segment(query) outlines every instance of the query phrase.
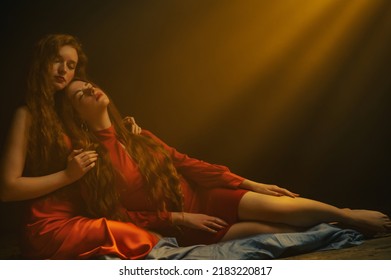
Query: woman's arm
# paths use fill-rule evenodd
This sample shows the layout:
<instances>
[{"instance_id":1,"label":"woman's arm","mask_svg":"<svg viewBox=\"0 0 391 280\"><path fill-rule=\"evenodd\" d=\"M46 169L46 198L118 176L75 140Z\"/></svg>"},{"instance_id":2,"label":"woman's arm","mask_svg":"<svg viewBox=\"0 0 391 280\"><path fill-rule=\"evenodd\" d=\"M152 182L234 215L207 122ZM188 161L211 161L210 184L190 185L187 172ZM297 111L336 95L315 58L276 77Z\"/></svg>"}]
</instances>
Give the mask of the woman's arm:
<instances>
[{"instance_id":1,"label":"woman's arm","mask_svg":"<svg viewBox=\"0 0 391 280\"><path fill-rule=\"evenodd\" d=\"M210 163L190 157L187 155L179 152L174 148L169 146L149 131L143 129L142 134L150 137L163 146L165 150L169 153L173 161L175 167L182 176L203 188L210 188L221 187L234 189L239 187L239 185L243 182L244 178L231 172L226 166L219 165Z\"/></svg>"},{"instance_id":2,"label":"woman's arm","mask_svg":"<svg viewBox=\"0 0 391 280\"><path fill-rule=\"evenodd\" d=\"M95 158L95 154L88 152L75 152L69 162L67 169L46 176L34 177L22 177L26 159L29 130L31 123L31 115L26 107L21 107L16 112L10 128L8 137L4 151L4 155L1 161L0 178L1 182L0 191L0 199L3 201L14 201L31 199L45 195L54 191L62 187L74 182L81 177L94 166Z\"/></svg>"},{"instance_id":3,"label":"woman's arm","mask_svg":"<svg viewBox=\"0 0 391 280\"><path fill-rule=\"evenodd\" d=\"M295 193L294 193L284 188L274 185L260 183L246 179L241 183L240 188L241 188L260 193L268 195L277 196L288 196L294 198L300 195Z\"/></svg>"},{"instance_id":4,"label":"woman's arm","mask_svg":"<svg viewBox=\"0 0 391 280\"><path fill-rule=\"evenodd\" d=\"M191 158L185 154L180 153L180 152L164 143L164 142L148 131L143 130L144 134L148 135L163 145L163 146L170 154L173 160L175 166L182 175L196 183L197 185L208 188L218 187L233 188L240 188L245 189L259 193L276 196L282 196L284 195L292 197L297 197L299 195L288 190L277 186L255 182L244 178L231 172L227 167L208 163L197 159Z\"/></svg>"}]
</instances>

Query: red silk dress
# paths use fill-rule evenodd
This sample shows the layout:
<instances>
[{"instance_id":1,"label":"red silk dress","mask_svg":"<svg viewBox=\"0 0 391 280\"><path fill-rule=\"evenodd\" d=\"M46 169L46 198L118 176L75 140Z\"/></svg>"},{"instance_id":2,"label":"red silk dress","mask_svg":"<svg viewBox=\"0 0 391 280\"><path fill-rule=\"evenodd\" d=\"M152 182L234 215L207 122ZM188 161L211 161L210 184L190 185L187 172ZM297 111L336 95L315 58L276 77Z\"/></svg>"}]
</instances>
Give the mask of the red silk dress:
<instances>
[{"instance_id":1,"label":"red silk dress","mask_svg":"<svg viewBox=\"0 0 391 280\"><path fill-rule=\"evenodd\" d=\"M84 203L81 198L78 186L68 186L72 189L64 195L60 194L50 195L34 200L29 208L29 215L22 242L22 253L24 258L31 259L93 259L101 255L113 255L123 259L142 259L151 251L154 245L158 242L158 238L145 230L131 223L127 223L110 220L103 218L95 219L87 218L82 207Z\"/></svg>"},{"instance_id":2,"label":"red silk dress","mask_svg":"<svg viewBox=\"0 0 391 280\"><path fill-rule=\"evenodd\" d=\"M72 259L77 258L89 258L95 255L112 254L124 259L137 259L145 257L157 242L156 237L143 229L154 231L166 236L176 237L180 246L217 243L224 235L229 227L214 233L183 227L179 230L171 222L171 213L158 213L156 207L148 198L145 188L145 182L136 164L128 154L117 139L114 128L109 128L96 132L96 136L107 149L110 154L114 169L118 171L115 178L115 186L120 195L123 211L130 217L131 223L127 223L108 220L104 218L94 219L83 217L83 200L77 185L68 194L68 199L53 198L52 195L33 201L30 213L30 220L27 227L27 243L31 257ZM180 177L181 186L184 198L184 212L201 213L219 217L231 225L238 221L238 207L240 200L247 190L237 188L244 179L232 173L226 167L207 163L187 156L170 147L148 131L143 130L142 134L153 139L162 145L169 153Z\"/></svg>"}]
</instances>

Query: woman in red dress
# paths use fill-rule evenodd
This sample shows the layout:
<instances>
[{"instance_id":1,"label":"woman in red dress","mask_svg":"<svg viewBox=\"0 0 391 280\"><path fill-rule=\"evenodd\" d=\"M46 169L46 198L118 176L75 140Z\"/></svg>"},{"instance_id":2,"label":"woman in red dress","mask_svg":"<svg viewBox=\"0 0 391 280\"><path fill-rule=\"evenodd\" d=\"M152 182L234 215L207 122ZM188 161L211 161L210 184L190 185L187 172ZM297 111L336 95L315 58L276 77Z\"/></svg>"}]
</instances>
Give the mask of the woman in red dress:
<instances>
[{"instance_id":1,"label":"woman in red dress","mask_svg":"<svg viewBox=\"0 0 391 280\"><path fill-rule=\"evenodd\" d=\"M94 163L97 158L95 150L74 151L67 163L67 158L70 152L70 143L63 130L54 108L54 93L62 89L73 79L74 75L85 76L87 58L77 38L66 34L49 34L38 41L34 49L28 80L25 104L17 109L9 130L8 139L1 159L0 178L0 200L5 201L16 201L27 200L31 205L26 234L33 242L26 240L28 247L25 257L38 258L89 258L96 255L109 254L114 251L123 258L143 258L157 242L157 236L132 224L102 219L89 219L82 217L77 204L80 195L71 188L62 188L75 182L94 167ZM80 164L80 158L89 160L87 165ZM137 126L132 126L132 130L137 133Z\"/></svg>"},{"instance_id":2,"label":"woman in red dress","mask_svg":"<svg viewBox=\"0 0 391 280\"><path fill-rule=\"evenodd\" d=\"M64 93L56 94L57 110L64 124L64 129L70 137L72 149L95 149L99 155L94 168L79 180L77 185L66 189L63 194L58 194L48 202L33 206L32 217L33 222L29 224L30 234L30 244L34 245L38 243L36 236L43 236L41 241L52 239L58 241L57 253L70 256L69 250L78 250L77 245L83 243L75 232L84 230L78 228L79 220L83 215L96 223L93 227L87 227L95 238L88 239L88 244L97 250L100 240L108 237L113 244L116 240L106 223L125 225L137 228L140 232L145 229L144 235L152 247L156 240L153 231L165 236L173 236L177 238L180 245L207 244L262 233L293 232L324 222L337 222L349 227L370 233L389 232L391 228L391 221L387 216L377 211L342 209L320 202L303 198L285 189L275 186L250 181L232 173L225 167L204 162L189 157L168 146L151 133L145 130L139 135L131 135L124 126L121 117L105 93L87 81L75 80L69 84ZM130 258L117 253L118 246L107 245L114 249L110 252L124 258ZM61 213L70 213L68 218L61 214L52 214L52 209L57 207ZM80 164L89 165L89 158L79 158ZM55 232L60 228L61 235ZM143 257L142 253L136 257ZM141 248L136 246L135 251Z\"/></svg>"}]
</instances>

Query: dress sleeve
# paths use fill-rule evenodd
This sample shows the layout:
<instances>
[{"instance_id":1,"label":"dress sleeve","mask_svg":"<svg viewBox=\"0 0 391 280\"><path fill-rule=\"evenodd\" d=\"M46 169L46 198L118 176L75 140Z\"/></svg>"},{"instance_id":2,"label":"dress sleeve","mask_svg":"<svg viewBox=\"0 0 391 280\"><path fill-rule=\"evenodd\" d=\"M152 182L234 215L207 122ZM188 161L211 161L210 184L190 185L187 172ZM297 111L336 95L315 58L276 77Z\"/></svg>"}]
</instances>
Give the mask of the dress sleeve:
<instances>
[{"instance_id":1,"label":"dress sleeve","mask_svg":"<svg viewBox=\"0 0 391 280\"><path fill-rule=\"evenodd\" d=\"M215 188L219 187L236 189L243 182L244 178L231 172L227 167L220 165L208 163L204 161L189 157L188 155L180 153L176 149L169 146L149 131L143 130L143 134L150 137L162 145L169 153L178 172L188 180L189 180L201 187L208 188Z\"/></svg>"}]
</instances>

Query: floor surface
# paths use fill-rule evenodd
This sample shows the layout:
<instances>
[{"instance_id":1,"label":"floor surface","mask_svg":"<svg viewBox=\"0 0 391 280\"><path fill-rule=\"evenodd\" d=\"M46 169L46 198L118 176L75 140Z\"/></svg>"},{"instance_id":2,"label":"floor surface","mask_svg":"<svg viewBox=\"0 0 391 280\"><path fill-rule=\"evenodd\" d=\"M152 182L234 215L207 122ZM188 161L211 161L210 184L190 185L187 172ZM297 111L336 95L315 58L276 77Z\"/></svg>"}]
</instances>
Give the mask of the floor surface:
<instances>
[{"instance_id":1,"label":"floor surface","mask_svg":"<svg viewBox=\"0 0 391 280\"><path fill-rule=\"evenodd\" d=\"M283 259L302 260L391 260L391 235L389 236L367 240L361 245L343 249L309 253L290 257ZM16 240L10 235L2 235L0 241L0 259L18 259L20 253Z\"/></svg>"},{"instance_id":2,"label":"floor surface","mask_svg":"<svg viewBox=\"0 0 391 280\"><path fill-rule=\"evenodd\" d=\"M343 249L309 253L286 258L284 259L305 260L391 260L391 235L386 237L382 237L366 240L361 245Z\"/></svg>"}]
</instances>

